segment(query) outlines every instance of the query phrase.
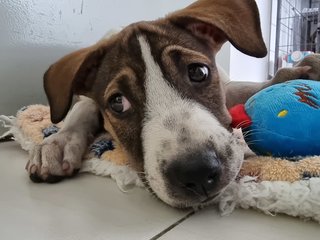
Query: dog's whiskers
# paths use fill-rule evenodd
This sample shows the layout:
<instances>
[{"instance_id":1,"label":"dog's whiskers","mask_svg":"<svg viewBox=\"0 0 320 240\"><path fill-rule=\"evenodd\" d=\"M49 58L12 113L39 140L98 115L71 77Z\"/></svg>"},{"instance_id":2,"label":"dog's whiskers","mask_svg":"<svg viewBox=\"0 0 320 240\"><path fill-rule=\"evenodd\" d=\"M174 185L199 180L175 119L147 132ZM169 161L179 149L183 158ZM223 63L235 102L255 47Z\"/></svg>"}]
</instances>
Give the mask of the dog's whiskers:
<instances>
[{"instance_id":1,"label":"dog's whiskers","mask_svg":"<svg viewBox=\"0 0 320 240\"><path fill-rule=\"evenodd\" d=\"M235 128L242 128L242 126L246 124L252 122L249 120L245 120L241 122L237 125L236 126Z\"/></svg>"},{"instance_id":2,"label":"dog's whiskers","mask_svg":"<svg viewBox=\"0 0 320 240\"><path fill-rule=\"evenodd\" d=\"M264 131L262 130L250 130L245 132L244 131L243 136L246 137L251 136L253 134L260 133Z\"/></svg>"},{"instance_id":3,"label":"dog's whiskers","mask_svg":"<svg viewBox=\"0 0 320 240\"><path fill-rule=\"evenodd\" d=\"M247 142L248 147L249 146L262 141L263 140L260 140L256 139L258 140L253 140L249 142Z\"/></svg>"},{"instance_id":4,"label":"dog's whiskers","mask_svg":"<svg viewBox=\"0 0 320 240\"><path fill-rule=\"evenodd\" d=\"M146 179L147 174L143 171L141 172L137 172L138 176L139 174L140 180L148 192L151 193L151 196L157 199L159 199L155 192L154 191L151 187L149 182L147 178Z\"/></svg>"},{"instance_id":5,"label":"dog's whiskers","mask_svg":"<svg viewBox=\"0 0 320 240\"><path fill-rule=\"evenodd\" d=\"M191 188L187 186L181 182L178 182L181 187L186 189L192 192L197 195L197 196L201 198L202 197L198 192Z\"/></svg>"}]
</instances>

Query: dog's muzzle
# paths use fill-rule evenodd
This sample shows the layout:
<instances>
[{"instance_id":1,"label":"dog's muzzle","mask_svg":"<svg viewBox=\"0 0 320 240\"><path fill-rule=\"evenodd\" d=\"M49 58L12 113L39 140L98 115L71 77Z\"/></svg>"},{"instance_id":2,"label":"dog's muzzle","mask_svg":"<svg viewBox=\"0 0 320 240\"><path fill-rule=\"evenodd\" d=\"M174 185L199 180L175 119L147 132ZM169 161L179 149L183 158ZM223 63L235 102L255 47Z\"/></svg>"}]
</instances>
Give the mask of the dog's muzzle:
<instances>
[{"instance_id":1,"label":"dog's muzzle","mask_svg":"<svg viewBox=\"0 0 320 240\"><path fill-rule=\"evenodd\" d=\"M172 187L170 187L176 194L184 196L190 198L206 199L212 196L212 194L216 189L219 184L220 178L222 171L222 167L220 161L217 157L214 151L208 150L206 151L199 151L186 154L178 157L168 165L164 171L164 174L167 179L168 183Z\"/></svg>"}]
</instances>

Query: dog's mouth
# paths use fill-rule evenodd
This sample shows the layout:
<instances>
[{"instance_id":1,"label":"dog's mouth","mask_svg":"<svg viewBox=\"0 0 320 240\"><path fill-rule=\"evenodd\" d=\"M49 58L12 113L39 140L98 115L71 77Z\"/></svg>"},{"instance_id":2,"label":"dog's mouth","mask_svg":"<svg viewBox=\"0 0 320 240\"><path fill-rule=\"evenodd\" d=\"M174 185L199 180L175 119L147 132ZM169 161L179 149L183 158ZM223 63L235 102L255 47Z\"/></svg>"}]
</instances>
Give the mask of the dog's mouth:
<instances>
[{"instance_id":1,"label":"dog's mouth","mask_svg":"<svg viewBox=\"0 0 320 240\"><path fill-rule=\"evenodd\" d=\"M145 156L144 163L144 174L140 174L140 177L145 186L151 193L164 202L173 207L182 208L195 208L207 205L215 201L228 185L236 178L241 166L243 158L243 153L242 148L237 140L230 133L229 137L222 138L225 142L219 145L209 139L205 144L197 144L189 145L185 149L177 150L178 154L174 154L166 155L166 151L162 151L158 150L158 154L153 154Z\"/></svg>"},{"instance_id":2,"label":"dog's mouth","mask_svg":"<svg viewBox=\"0 0 320 240\"><path fill-rule=\"evenodd\" d=\"M210 203L215 200L220 196L221 192L217 192L219 193L214 194L206 199L207 200L205 200L200 203L205 205Z\"/></svg>"},{"instance_id":3,"label":"dog's mouth","mask_svg":"<svg viewBox=\"0 0 320 240\"><path fill-rule=\"evenodd\" d=\"M228 166L221 163L214 158L210 160L203 158L205 159L204 164L199 166L199 158L194 162L198 165L186 164L183 166L177 161L169 166L164 167L160 178L156 176L151 176L146 173L139 174L139 176L148 191L162 201L173 207L180 208L197 208L209 205L215 201L220 196L223 191L236 176L239 170L234 171L230 171ZM192 171L195 169L200 169L200 172Z\"/></svg>"},{"instance_id":4,"label":"dog's mouth","mask_svg":"<svg viewBox=\"0 0 320 240\"><path fill-rule=\"evenodd\" d=\"M220 191L208 196L204 197L199 197L195 199L190 199L184 198L186 199L180 199L179 201L173 200L175 201L166 201L158 196L156 192L152 189L148 181L143 177L142 181L145 187L148 191L150 193L155 197L161 201L162 201L173 207L184 209L190 208L197 209L207 206L215 202L219 197L222 193L224 191Z\"/></svg>"}]
</instances>

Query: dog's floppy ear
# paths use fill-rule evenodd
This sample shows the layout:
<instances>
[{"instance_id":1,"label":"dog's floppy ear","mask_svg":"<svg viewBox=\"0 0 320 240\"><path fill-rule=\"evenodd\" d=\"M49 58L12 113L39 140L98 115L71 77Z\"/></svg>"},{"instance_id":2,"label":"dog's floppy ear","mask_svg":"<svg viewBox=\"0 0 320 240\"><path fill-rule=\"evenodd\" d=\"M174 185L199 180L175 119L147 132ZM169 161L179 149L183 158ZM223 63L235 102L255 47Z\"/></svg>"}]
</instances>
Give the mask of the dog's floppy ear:
<instances>
[{"instance_id":1,"label":"dog's floppy ear","mask_svg":"<svg viewBox=\"0 0 320 240\"><path fill-rule=\"evenodd\" d=\"M229 40L238 50L248 55L256 57L263 57L267 55L267 50L263 40L260 25L259 12L255 0L199 0L184 9L173 13L166 18L171 22L182 27L186 28L194 33L198 37L211 41L214 45L215 50L219 50L225 41Z\"/></svg>"},{"instance_id":2,"label":"dog's floppy ear","mask_svg":"<svg viewBox=\"0 0 320 240\"><path fill-rule=\"evenodd\" d=\"M103 47L96 45L91 47L82 49L67 55L51 66L44 75L44 87L50 106L51 116L51 120L54 124L60 122L66 115L71 105L73 96L75 94L88 95L96 76L97 71L104 53Z\"/></svg>"}]
</instances>

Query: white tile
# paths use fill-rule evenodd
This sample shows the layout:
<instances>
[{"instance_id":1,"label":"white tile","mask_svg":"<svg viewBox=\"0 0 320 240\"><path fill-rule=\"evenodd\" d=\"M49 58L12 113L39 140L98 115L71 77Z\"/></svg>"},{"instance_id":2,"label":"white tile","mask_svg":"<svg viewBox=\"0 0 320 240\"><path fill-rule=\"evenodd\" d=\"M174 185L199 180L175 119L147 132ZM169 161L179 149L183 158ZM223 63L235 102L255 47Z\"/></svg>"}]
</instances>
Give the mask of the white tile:
<instances>
[{"instance_id":1,"label":"white tile","mask_svg":"<svg viewBox=\"0 0 320 240\"><path fill-rule=\"evenodd\" d=\"M31 240L72 239L76 240L115 239L149 239L184 216L186 212L176 210L167 206L152 197L144 189L136 189L125 194L118 189L114 181L106 178L84 175L79 176L75 179L64 181L55 185L41 184L35 184L30 181L24 169L27 158L27 154L21 150L15 143L0 143L0 239L9 240Z\"/></svg>"},{"instance_id":2,"label":"white tile","mask_svg":"<svg viewBox=\"0 0 320 240\"><path fill-rule=\"evenodd\" d=\"M313 239L319 239L320 235L320 224L313 222L305 222L299 219L280 215L274 217L265 215L261 213L250 210L238 210L228 217L221 217L215 208L211 207L199 212L160 238L162 240L174 240L178 239L189 240L235 240L233 239L242 240L290 240Z\"/></svg>"}]
</instances>

